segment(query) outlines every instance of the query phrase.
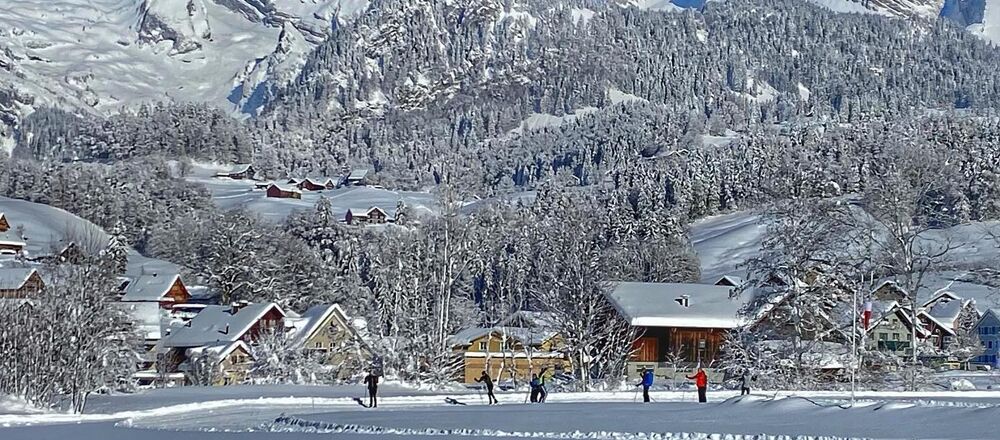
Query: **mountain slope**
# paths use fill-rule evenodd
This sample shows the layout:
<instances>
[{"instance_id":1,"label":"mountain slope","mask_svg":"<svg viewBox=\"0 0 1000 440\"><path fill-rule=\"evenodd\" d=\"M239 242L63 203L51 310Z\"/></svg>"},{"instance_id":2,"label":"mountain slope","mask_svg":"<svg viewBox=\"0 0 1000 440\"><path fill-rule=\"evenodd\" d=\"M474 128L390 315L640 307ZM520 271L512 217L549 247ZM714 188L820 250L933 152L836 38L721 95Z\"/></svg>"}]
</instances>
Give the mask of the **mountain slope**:
<instances>
[{"instance_id":1,"label":"mountain slope","mask_svg":"<svg viewBox=\"0 0 1000 440\"><path fill-rule=\"evenodd\" d=\"M288 81L303 64L305 55L330 32L333 20L349 18L367 6L368 0L66 0L54 3L48 0L25 0L16 2L0 2L0 139L10 134L2 126L14 126L19 118L44 105L100 114L112 113L123 105L166 100L206 102L224 108L242 107L261 81Z\"/></svg>"}]
</instances>

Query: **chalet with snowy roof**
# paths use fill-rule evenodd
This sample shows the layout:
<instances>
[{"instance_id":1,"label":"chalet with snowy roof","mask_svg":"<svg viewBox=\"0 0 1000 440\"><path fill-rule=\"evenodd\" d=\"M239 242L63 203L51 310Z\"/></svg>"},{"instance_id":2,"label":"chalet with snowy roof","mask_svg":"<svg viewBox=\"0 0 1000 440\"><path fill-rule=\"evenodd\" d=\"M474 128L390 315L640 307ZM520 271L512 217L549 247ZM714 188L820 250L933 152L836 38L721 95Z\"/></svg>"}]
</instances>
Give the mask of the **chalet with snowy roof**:
<instances>
[{"instance_id":1,"label":"chalet with snowy roof","mask_svg":"<svg viewBox=\"0 0 1000 440\"><path fill-rule=\"evenodd\" d=\"M385 211L378 207L371 207L367 209L363 209L353 208L349 209L345 215L345 223L352 225L355 224L383 224L388 221L388 217Z\"/></svg>"},{"instance_id":2,"label":"chalet with snowy roof","mask_svg":"<svg viewBox=\"0 0 1000 440\"><path fill-rule=\"evenodd\" d=\"M231 342L239 340L251 343L263 332L270 329L283 328L283 321L286 315L280 307L272 303L236 303L230 306L214 305L206 306L191 319L179 326L172 326L167 329L168 334L163 337L161 346L168 348L184 348L197 347L216 342Z\"/></svg>"},{"instance_id":3,"label":"chalet with snowy roof","mask_svg":"<svg viewBox=\"0 0 1000 440\"><path fill-rule=\"evenodd\" d=\"M0 232L8 232L10 228L10 225L5 215L5 213L1 212L0 213Z\"/></svg>"},{"instance_id":4,"label":"chalet with snowy roof","mask_svg":"<svg viewBox=\"0 0 1000 440\"><path fill-rule=\"evenodd\" d=\"M251 164L238 164L229 170L224 172L220 172L216 174L216 177L234 179L234 180L255 179L256 175L256 171Z\"/></svg>"},{"instance_id":5,"label":"chalet with snowy roof","mask_svg":"<svg viewBox=\"0 0 1000 440\"><path fill-rule=\"evenodd\" d=\"M44 255L30 260L45 263L49 263L60 264L64 263L73 264L80 264L86 260L87 256L80 246L79 246L74 242L70 242L62 247L56 252L49 255Z\"/></svg>"},{"instance_id":6,"label":"chalet with snowy roof","mask_svg":"<svg viewBox=\"0 0 1000 440\"><path fill-rule=\"evenodd\" d=\"M866 348L871 351L876 351L887 354L892 354L900 356L912 356L913 342L912 308L904 307L896 300L884 301L874 300L872 304L872 316L867 329L863 329L866 333ZM916 329L918 341L925 339L929 333L922 325L917 325Z\"/></svg>"},{"instance_id":7,"label":"chalet with snowy roof","mask_svg":"<svg viewBox=\"0 0 1000 440\"><path fill-rule=\"evenodd\" d=\"M354 169L349 174L346 179L346 185L355 186L361 186L366 184L367 182L369 171L368 169Z\"/></svg>"},{"instance_id":8,"label":"chalet with snowy roof","mask_svg":"<svg viewBox=\"0 0 1000 440\"><path fill-rule=\"evenodd\" d=\"M928 331L931 345L939 349L944 349L950 345L954 339L961 335L967 335L971 333L980 316L974 299L965 299L949 291L941 291L924 303L918 317L922 321L924 328Z\"/></svg>"},{"instance_id":9,"label":"chalet with snowy roof","mask_svg":"<svg viewBox=\"0 0 1000 440\"><path fill-rule=\"evenodd\" d=\"M44 283L38 271L32 268L0 268L0 298L7 299L22 299L29 298L36 295L44 289Z\"/></svg>"},{"instance_id":10,"label":"chalet with snowy roof","mask_svg":"<svg viewBox=\"0 0 1000 440\"><path fill-rule=\"evenodd\" d=\"M734 276L726 275L717 280L713 285L720 286L731 287L736 288L744 286L747 282L742 278Z\"/></svg>"},{"instance_id":11,"label":"chalet with snowy roof","mask_svg":"<svg viewBox=\"0 0 1000 440\"><path fill-rule=\"evenodd\" d=\"M284 323L292 340L291 345L309 352L322 354L327 365L345 367L340 370L346 374L358 371L372 359L372 352L358 330L355 321L350 318L339 305L315 305L300 315L286 317Z\"/></svg>"},{"instance_id":12,"label":"chalet with snowy roof","mask_svg":"<svg viewBox=\"0 0 1000 440\"><path fill-rule=\"evenodd\" d=\"M521 381L529 381L532 373L537 373L543 368L556 372L570 370L572 365L568 355L562 349L564 344L556 329L551 326L551 315L534 312L516 312L503 320L495 326L486 328L480 327L465 329L454 335L449 339L454 351L461 354L462 366L457 379L464 383L472 384L486 370L496 380L515 379Z\"/></svg>"},{"instance_id":13,"label":"chalet with snowy roof","mask_svg":"<svg viewBox=\"0 0 1000 440\"><path fill-rule=\"evenodd\" d=\"M635 375L644 368L663 369L672 357L682 366L689 367L700 365L708 368L720 358L724 335L747 322L740 315L740 311L748 302L749 295L733 296L735 288L726 285L670 283L617 282L607 296L622 317L643 334L635 343L635 353L630 363L629 374Z\"/></svg>"},{"instance_id":14,"label":"chalet with snowy roof","mask_svg":"<svg viewBox=\"0 0 1000 440\"><path fill-rule=\"evenodd\" d=\"M19 254L23 252L26 246L26 242L11 231L10 231L0 233L0 255L6 254L11 255Z\"/></svg>"},{"instance_id":15,"label":"chalet with snowy roof","mask_svg":"<svg viewBox=\"0 0 1000 440\"><path fill-rule=\"evenodd\" d=\"M124 295L121 299L122 302L145 302L156 303L165 308L169 308L176 304L180 304L188 302L191 296L178 274L157 274L144 274L130 280L125 287Z\"/></svg>"},{"instance_id":16,"label":"chalet with snowy roof","mask_svg":"<svg viewBox=\"0 0 1000 440\"><path fill-rule=\"evenodd\" d=\"M297 187L302 190L313 191L318 191L334 189L338 186L332 178L306 178L296 184Z\"/></svg>"},{"instance_id":17,"label":"chalet with snowy roof","mask_svg":"<svg viewBox=\"0 0 1000 440\"><path fill-rule=\"evenodd\" d=\"M301 199L302 193L298 189L294 188L284 188L272 183L266 189L266 197L273 198L282 198Z\"/></svg>"},{"instance_id":18,"label":"chalet with snowy roof","mask_svg":"<svg viewBox=\"0 0 1000 440\"><path fill-rule=\"evenodd\" d=\"M247 343L241 340L235 341L222 341L186 349L184 354L185 360L179 364L177 369L187 377L187 382L193 384L219 386L241 384L247 381L253 361L251 350Z\"/></svg>"},{"instance_id":19,"label":"chalet with snowy roof","mask_svg":"<svg viewBox=\"0 0 1000 440\"><path fill-rule=\"evenodd\" d=\"M1000 332L1000 309L993 308L987 310L977 322L973 330L978 337L982 346L983 351L980 355L973 359L973 363L982 365L986 365L996 368L1000 368Z\"/></svg>"}]
</instances>

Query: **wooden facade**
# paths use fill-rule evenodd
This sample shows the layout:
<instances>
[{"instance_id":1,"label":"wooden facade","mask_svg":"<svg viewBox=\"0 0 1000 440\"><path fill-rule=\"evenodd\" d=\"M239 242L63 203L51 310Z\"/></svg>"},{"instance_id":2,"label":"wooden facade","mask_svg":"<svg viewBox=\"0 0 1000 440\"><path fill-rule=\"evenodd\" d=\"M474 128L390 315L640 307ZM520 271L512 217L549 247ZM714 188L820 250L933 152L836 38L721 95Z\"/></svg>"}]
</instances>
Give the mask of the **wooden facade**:
<instances>
[{"instance_id":1,"label":"wooden facade","mask_svg":"<svg viewBox=\"0 0 1000 440\"><path fill-rule=\"evenodd\" d=\"M0 213L0 232L5 232L9 231L10 227L10 225L4 213Z\"/></svg>"},{"instance_id":2,"label":"wooden facade","mask_svg":"<svg viewBox=\"0 0 1000 440\"><path fill-rule=\"evenodd\" d=\"M266 192L266 197L273 198L288 198L301 199L302 194L297 191L283 189L274 184L268 186Z\"/></svg>"},{"instance_id":3,"label":"wooden facade","mask_svg":"<svg viewBox=\"0 0 1000 440\"><path fill-rule=\"evenodd\" d=\"M224 177L236 180L253 179L256 177L256 171L252 165L248 165L226 172L221 172L216 174L216 177Z\"/></svg>"},{"instance_id":4,"label":"wooden facade","mask_svg":"<svg viewBox=\"0 0 1000 440\"><path fill-rule=\"evenodd\" d=\"M44 289L44 283L41 277L37 271L32 270L21 285L14 288L6 289L0 289L0 298L7 299L25 299L36 295Z\"/></svg>"},{"instance_id":5,"label":"wooden facade","mask_svg":"<svg viewBox=\"0 0 1000 440\"><path fill-rule=\"evenodd\" d=\"M349 209L345 215L345 223L350 224L383 224L388 221L388 217L385 211L378 207L370 207L367 211L359 212L359 210Z\"/></svg>"},{"instance_id":6,"label":"wooden facade","mask_svg":"<svg viewBox=\"0 0 1000 440\"><path fill-rule=\"evenodd\" d=\"M721 355L721 349L726 330L722 329L700 328L662 328L648 327L641 330L643 335L634 344L633 362L663 364L673 362L686 366L695 366L699 364L706 368L718 362Z\"/></svg>"},{"instance_id":7,"label":"wooden facade","mask_svg":"<svg viewBox=\"0 0 1000 440\"><path fill-rule=\"evenodd\" d=\"M0 252L13 253L21 253L26 245L24 242L14 241L10 241L0 240Z\"/></svg>"},{"instance_id":8,"label":"wooden facade","mask_svg":"<svg viewBox=\"0 0 1000 440\"><path fill-rule=\"evenodd\" d=\"M174 304L182 304L186 303L190 300L191 296L188 290L179 277L178 276L160 302L162 306L171 306Z\"/></svg>"},{"instance_id":9,"label":"wooden facade","mask_svg":"<svg viewBox=\"0 0 1000 440\"><path fill-rule=\"evenodd\" d=\"M538 373L543 367L553 372L571 371L572 363L568 355L559 351L562 344L561 339L557 334L527 346L518 339L510 335L505 338L501 331L494 331L473 339L469 345L463 344L455 347L456 353L461 353L462 367L458 380L471 385L486 370L495 380L505 380L530 381L532 373Z\"/></svg>"},{"instance_id":10,"label":"wooden facade","mask_svg":"<svg viewBox=\"0 0 1000 440\"><path fill-rule=\"evenodd\" d=\"M319 180L315 180L307 178L300 182L296 185L299 189L311 191L318 191L334 189L336 185L332 179Z\"/></svg>"}]
</instances>

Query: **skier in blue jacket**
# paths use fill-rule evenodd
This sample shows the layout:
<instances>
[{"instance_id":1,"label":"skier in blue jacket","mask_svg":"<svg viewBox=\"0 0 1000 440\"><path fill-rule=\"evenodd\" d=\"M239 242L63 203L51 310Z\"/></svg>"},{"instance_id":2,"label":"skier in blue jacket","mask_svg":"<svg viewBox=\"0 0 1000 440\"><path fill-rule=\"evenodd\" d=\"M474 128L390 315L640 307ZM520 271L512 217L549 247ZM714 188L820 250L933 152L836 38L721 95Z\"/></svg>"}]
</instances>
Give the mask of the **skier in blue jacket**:
<instances>
[{"instance_id":1,"label":"skier in blue jacket","mask_svg":"<svg viewBox=\"0 0 1000 440\"><path fill-rule=\"evenodd\" d=\"M650 402L649 389L653 383L653 372L651 369L645 368L641 376L642 379L640 383L636 384L636 387L642 386L643 390L643 395L644 403Z\"/></svg>"}]
</instances>

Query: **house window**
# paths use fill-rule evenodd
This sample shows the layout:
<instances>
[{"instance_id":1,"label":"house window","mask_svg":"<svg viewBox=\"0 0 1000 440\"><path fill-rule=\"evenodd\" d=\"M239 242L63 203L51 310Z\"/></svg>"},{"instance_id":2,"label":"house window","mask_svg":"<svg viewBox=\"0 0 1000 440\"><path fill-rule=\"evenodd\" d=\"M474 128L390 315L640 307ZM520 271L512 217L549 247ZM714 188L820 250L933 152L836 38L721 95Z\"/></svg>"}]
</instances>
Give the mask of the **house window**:
<instances>
[{"instance_id":1,"label":"house window","mask_svg":"<svg viewBox=\"0 0 1000 440\"><path fill-rule=\"evenodd\" d=\"M888 334L886 333L879 333L879 340L884 341L888 339Z\"/></svg>"},{"instance_id":2,"label":"house window","mask_svg":"<svg viewBox=\"0 0 1000 440\"><path fill-rule=\"evenodd\" d=\"M483 351L483 352L487 351L487 342L479 342L479 351Z\"/></svg>"},{"instance_id":3,"label":"house window","mask_svg":"<svg viewBox=\"0 0 1000 440\"><path fill-rule=\"evenodd\" d=\"M912 334L907 333L909 334L906 335L907 341L911 341L912 339Z\"/></svg>"},{"instance_id":4,"label":"house window","mask_svg":"<svg viewBox=\"0 0 1000 440\"><path fill-rule=\"evenodd\" d=\"M898 333L893 333L892 336L892 340L896 341L900 340L900 334Z\"/></svg>"},{"instance_id":5,"label":"house window","mask_svg":"<svg viewBox=\"0 0 1000 440\"><path fill-rule=\"evenodd\" d=\"M322 349L323 347L323 343L320 341L319 341L315 343L315 348Z\"/></svg>"}]
</instances>

